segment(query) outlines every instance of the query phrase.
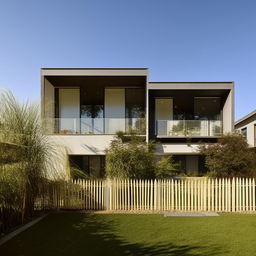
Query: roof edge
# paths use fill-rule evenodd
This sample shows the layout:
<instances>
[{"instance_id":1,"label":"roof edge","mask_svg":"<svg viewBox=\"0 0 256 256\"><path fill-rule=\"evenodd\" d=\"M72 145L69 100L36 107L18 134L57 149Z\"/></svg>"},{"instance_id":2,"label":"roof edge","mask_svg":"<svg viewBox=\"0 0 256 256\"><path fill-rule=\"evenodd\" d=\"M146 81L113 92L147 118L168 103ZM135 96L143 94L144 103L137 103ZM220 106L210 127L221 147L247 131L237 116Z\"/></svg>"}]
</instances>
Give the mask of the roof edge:
<instances>
[{"instance_id":1,"label":"roof edge","mask_svg":"<svg viewBox=\"0 0 256 256\"><path fill-rule=\"evenodd\" d=\"M166 81L149 81L149 83L157 83L155 84L159 83L163 84L174 83L230 83L234 84L234 81L168 81L170 82Z\"/></svg>"},{"instance_id":2,"label":"roof edge","mask_svg":"<svg viewBox=\"0 0 256 256\"><path fill-rule=\"evenodd\" d=\"M246 120L256 114L256 108L255 110L251 112L243 117L236 121L235 120L235 125L236 125Z\"/></svg>"},{"instance_id":3,"label":"roof edge","mask_svg":"<svg viewBox=\"0 0 256 256\"><path fill-rule=\"evenodd\" d=\"M41 68L41 70L148 70L148 68Z\"/></svg>"}]
</instances>

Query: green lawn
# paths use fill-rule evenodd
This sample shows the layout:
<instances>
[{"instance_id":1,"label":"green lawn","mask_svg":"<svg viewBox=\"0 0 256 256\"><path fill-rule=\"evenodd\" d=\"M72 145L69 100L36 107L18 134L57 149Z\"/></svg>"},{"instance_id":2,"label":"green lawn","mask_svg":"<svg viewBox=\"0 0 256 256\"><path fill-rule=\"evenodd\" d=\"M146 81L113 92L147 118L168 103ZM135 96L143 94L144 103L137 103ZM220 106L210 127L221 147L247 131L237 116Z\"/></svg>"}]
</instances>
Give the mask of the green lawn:
<instances>
[{"instance_id":1,"label":"green lawn","mask_svg":"<svg viewBox=\"0 0 256 256\"><path fill-rule=\"evenodd\" d=\"M52 255L56 256L61 255L65 256L96 255L116 255L120 256L127 255L136 255L140 256L149 255L200 255L204 256L209 255L239 255L243 256L250 255L256 255L256 215L228 214L223 214L219 217L165 217L159 214L138 215L132 214L119 214L115 215L105 214L60 213L59 213L50 215L32 227L0 247L0 256L7 256L17 255L22 256L48 256Z\"/></svg>"}]
</instances>

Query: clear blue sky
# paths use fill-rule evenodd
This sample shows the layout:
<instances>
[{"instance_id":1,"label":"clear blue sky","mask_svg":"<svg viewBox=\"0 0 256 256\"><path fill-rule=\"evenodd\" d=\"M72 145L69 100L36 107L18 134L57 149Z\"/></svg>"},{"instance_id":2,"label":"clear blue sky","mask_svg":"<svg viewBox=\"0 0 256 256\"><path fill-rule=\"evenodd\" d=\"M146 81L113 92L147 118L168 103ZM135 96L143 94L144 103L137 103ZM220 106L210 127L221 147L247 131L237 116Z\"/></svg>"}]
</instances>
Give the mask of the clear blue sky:
<instances>
[{"instance_id":1,"label":"clear blue sky","mask_svg":"<svg viewBox=\"0 0 256 256\"><path fill-rule=\"evenodd\" d=\"M1 0L0 5L0 87L10 88L19 99L39 100L40 94L40 67L149 67L149 81L236 81L236 120L256 108L256 0L250 0L88 0L41 0Z\"/></svg>"}]
</instances>

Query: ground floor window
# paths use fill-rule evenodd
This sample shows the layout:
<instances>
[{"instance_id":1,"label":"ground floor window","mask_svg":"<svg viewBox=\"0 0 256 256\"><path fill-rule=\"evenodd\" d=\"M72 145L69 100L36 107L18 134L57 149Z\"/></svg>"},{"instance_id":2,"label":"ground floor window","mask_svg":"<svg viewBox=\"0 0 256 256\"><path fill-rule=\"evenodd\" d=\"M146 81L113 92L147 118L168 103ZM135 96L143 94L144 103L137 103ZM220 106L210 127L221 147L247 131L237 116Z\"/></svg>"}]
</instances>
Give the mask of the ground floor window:
<instances>
[{"instance_id":1,"label":"ground floor window","mask_svg":"<svg viewBox=\"0 0 256 256\"><path fill-rule=\"evenodd\" d=\"M78 168L86 173L96 177L99 178L104 176L105 170L105 156L93 155L69 155L70 165L76 168Z\"/></svg>"},{"instance_id":2,"label":"ground floor window","mask_svg":"<svg viewBox=\"0 0 256 256\"><path fill-rule=\"evenodd\" d=\"M206 172L205 163L204 158L200 155L173 155L173 160L179 164L179 170L189 176L201 176L205 174ZM159 160L163 157L167 156L169 155L162 155L157 158L157 160Z\"/></svg>"}]
</instances>

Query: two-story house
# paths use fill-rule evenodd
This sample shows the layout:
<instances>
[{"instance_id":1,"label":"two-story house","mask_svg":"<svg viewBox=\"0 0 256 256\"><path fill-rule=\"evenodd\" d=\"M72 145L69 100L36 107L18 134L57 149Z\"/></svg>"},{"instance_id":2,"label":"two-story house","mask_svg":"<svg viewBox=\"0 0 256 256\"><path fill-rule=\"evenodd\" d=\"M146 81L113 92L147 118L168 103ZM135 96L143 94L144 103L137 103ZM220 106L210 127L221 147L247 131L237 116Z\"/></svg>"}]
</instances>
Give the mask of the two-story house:
<instances>
[{"instance_id":1,"label":"two-story house","mask_svg":"<svg viewBox=\"0 0 256 256\"><path fill-rule=\"evenodd\" d=\"M234 82L148 82L148 68L43 68L41 71L42 117L45 121L47 134L53 139L65 145L68 152L70 161L84 170L97 176L101 176L104 172L105 160L105 150L113 139L117 131L128 132L132 127L140 136L144 136L146 141L153 140L157 141L156 154L158 158L167 155L173 155L175 159L180 161L183 169L190 174L203 172L203 163L198 151L199 143L215 143L220 136L233 130L234 120Z\"/></svg>"}]
</instances>

